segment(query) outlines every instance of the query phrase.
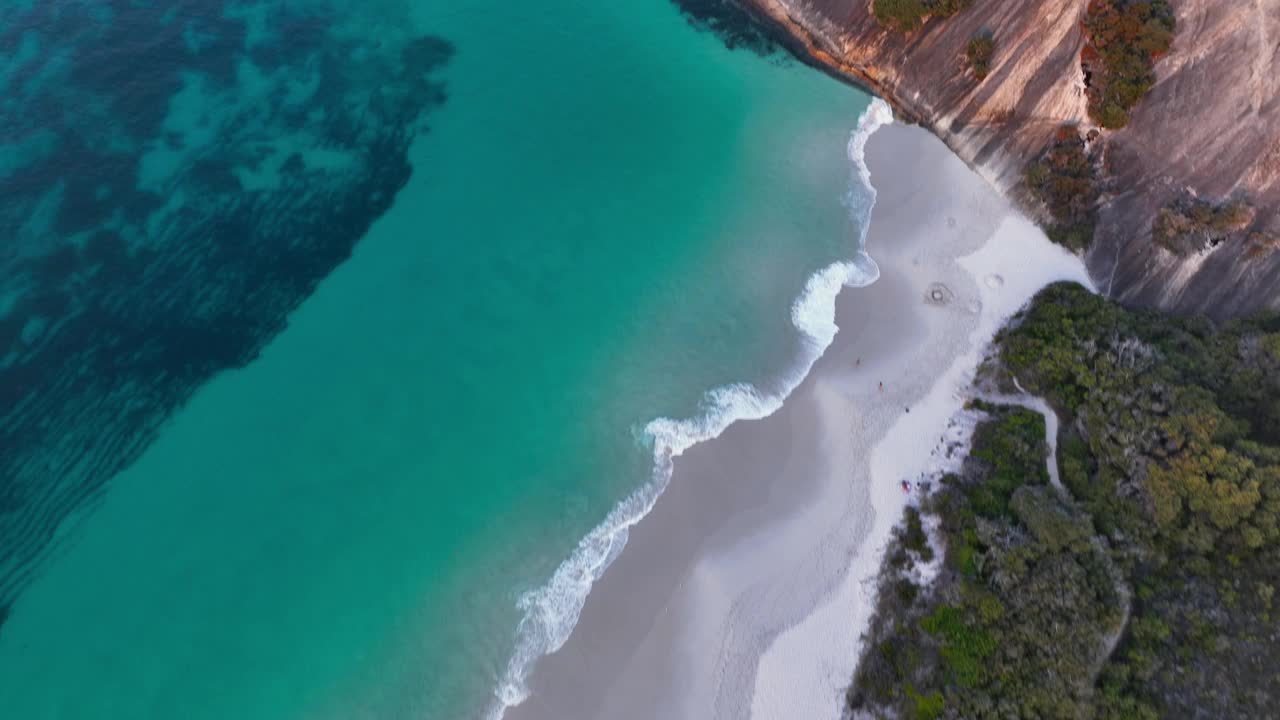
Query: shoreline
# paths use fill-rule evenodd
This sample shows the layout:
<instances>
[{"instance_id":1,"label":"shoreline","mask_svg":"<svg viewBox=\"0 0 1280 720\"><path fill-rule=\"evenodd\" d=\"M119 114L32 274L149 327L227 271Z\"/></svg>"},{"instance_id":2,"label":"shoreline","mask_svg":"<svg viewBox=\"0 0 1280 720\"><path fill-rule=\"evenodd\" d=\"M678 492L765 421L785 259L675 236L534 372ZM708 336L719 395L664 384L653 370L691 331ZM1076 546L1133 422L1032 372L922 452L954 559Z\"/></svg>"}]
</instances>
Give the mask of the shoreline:
<instances>
[{"instance_id":1,"label":"shoreline","mask_svg":"<svg viewBox=\"0 0 1280 720\"><path fill-rule=\"evenodd\" d=\"M832 343L838 331L834 316L837 297L844 287L864 287L879 281L880 269L870 257L859 248L851 259L834 263L812 274L791 308L792 324L802 337L801 358L788 375L780 379L781 391L769 396L750 384L734 384L715 388L704 396L704 413L680 421L664 417L651 420L643 430L653 444L653 478L616 505L606 518L581 540L569 558L563 561L546 584L522 595L517 605L526 613L517 630L517 644L485 718L498 720L528 697L527 677L536 661L560 649L577 626L583 605L594 586L626 546L631 528L648 516L671 482L674 459L695 445L716 439L737 422L764 419L781 409L790 395L799 387ZM852 194L861 204L849 208L861 230L859 244L863 246L877 196L865 162L866 143L878 129L895 121L890 106L874 97L850 136L847 151L862 192ZM566 600L573 608L565 613ZM565 614L572 616L565 628Z\"/></svg>"},{"instance_id":2,"label":"shoreline","mask_svg":"<svg viewBox=\"0 0 1280 720\"><path fill-rule=\"evenodd\" d=\"M533 665L528 701L507 709L506 718L780 717L799 708L819 717L839 718L843 688L850 682L859 639L875 599L864 580L877 572L883 544L907 501L898 484L916 469L900 462L902 453L926 462L952 414L983 345L1003 320L1049 280L1087 279L1081 262L1052 244L935 137L918 128L890 127L872 136L867 157L878 194L866 246L882 269L878 282L840 293L835 306L839 335L780 408L762 419L735 422L716 438L695 445L676 459L673 478L643 520L631 526L628 546L591 589L567 643ZM1035 264L1037 277L998 279ZM1027 255L1044 253L1045 262L1027 263Z\"/></svg>"}]
</instances>

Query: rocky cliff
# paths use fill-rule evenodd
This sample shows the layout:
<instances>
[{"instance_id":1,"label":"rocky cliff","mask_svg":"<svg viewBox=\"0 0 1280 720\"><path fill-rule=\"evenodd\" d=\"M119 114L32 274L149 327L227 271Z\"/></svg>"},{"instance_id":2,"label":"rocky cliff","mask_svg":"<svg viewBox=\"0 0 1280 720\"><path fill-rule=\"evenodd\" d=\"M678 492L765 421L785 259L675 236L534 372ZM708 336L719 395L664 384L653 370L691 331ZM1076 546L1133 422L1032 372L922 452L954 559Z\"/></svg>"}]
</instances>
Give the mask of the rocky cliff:
<instances>
[{"instance_id":1,"label":"rocky cliff","mask_svg":"<svg viewBox=\"0 0 1280 720\"><path fill-rule=\"evenodd\" d=\"M1244 197L1257 211L1254 229L1280 239L1280 0L1171 0L1179 23L1173 47L1155 66L1159 82L1133 113L1131 125L1120 131L1101 131L1092 142L1105 167L1095 240L1087 255L1087 265L1103 292L1125 303L1223 317L1280 306L1280 249L1259 251L1241 238L1183 258L1151 242L1152 220L1161 207L1189 194L1216 201ZM1064 123L1077 124L1085 132L1095 129L1087 116L1080 53L1085 41L1080 26L1088 1L982 0L954 17L928 20L922 29L907 35L886 31L872 17L871 0L741 0L787 37L795 53L888 99L902 117L929 127L966 161L1036 214L1040 210L1021 192L1022 171ZM965 70L964 53L969 40L984 31L996 38L990 74L982 83Z\"/></svg>"}]
</instances>

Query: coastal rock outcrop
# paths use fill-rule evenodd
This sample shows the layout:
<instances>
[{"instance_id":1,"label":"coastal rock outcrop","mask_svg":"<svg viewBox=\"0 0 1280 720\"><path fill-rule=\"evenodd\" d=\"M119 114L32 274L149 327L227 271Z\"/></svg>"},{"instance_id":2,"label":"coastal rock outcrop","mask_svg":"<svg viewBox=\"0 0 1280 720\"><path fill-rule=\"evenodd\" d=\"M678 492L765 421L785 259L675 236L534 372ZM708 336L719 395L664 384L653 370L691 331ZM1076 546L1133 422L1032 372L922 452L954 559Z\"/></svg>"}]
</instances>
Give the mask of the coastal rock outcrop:
<instances>
[{"instance_id":1,"label":"coastal rock outcrop","mask_svg":"<svg viewBox=\"0 0 1280 720\"><path fill-rule=\"evenodd\" d=\"M1128 304L1223 317L1280 306L1280 256L1273 243L1227 242L1183 258L1152 242L1152 223L1161 208L1187 194L1211 200L1246 199L1257 211L1254 239L1280 236L1280 0L1172 0L1178 28L1172 49L1156 63L1157 84L1135 109L1128 127L1119 131L1095 130L1086 113L1086 78L1080 58L1085 39L1080 29L1088 0L1036 4L1023 0L987 0L951 17L928 20L921 29L906 35L881 28L872 12L872 0L743 0L789 39L792 51L832 73L867 87L888 100L902 117L930 128L967 162L1036 215L1040 211L1021 190L1022 171L1063 124L1075 124L1090 134L1105 174L1095 238L1086 260L1102 292ZM980 82L966 68L965 53L971 38L986 32L996 39L988 76Z\"/></svg>"}]
</instances>

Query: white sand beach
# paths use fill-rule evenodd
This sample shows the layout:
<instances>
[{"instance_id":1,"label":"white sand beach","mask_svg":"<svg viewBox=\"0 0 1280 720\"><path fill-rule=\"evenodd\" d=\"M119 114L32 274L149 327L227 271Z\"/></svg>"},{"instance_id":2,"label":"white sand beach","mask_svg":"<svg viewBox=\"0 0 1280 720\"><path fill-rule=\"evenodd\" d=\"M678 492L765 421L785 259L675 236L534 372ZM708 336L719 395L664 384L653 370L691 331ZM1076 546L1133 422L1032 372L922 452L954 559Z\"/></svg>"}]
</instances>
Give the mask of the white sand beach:
<instances>
[{"instance_id":1,"label":"white sand beach","mask_svg":"<svg viewBox=\"0 0 1280 720\"><path fill-rule=\"evenodd\" d=\"M1041 287L1058 279L1088 282L1082 262L1054 245L938 140L920 129L893 125L877 131L867 146L867 161L878 195L866 247L880 267L880 279L866 288L845 288L837 298L837 339L778 411L763 419L735 423L717 438L692 447L675 460L674 477L649 514L632 529L625 549L594 587L565 646L537 662L528 681L530 696L504 715L511 720L626 720L838 718L874 600L874 579L889 532L912 496L901 487L948 462L938 449L963 431L948 422L960 410L973 371L994 331Z\"/></svg>"}]
</instances>

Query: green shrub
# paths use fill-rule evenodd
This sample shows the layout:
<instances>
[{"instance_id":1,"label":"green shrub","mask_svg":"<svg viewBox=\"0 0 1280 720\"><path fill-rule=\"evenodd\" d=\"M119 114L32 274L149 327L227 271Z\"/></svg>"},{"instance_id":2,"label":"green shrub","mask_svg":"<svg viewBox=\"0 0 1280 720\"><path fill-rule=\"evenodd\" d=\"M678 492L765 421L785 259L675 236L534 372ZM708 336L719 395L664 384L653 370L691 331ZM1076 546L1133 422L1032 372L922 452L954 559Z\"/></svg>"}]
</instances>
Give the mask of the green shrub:
<instances>
[{"instance_id":1,"label":"green shrub","mask_svg":"<svg viewBox=\"0 0 1280 720\"><path fill-rule=\"evenodd\" d=\"M1276 250L1280 248L1280 236L1262 231L1253 231L1248 234L1245 256L1251 258L1266 257Z\"/></svg>"},{"instance_id":2,"label":"green shrub","mask_svg":"<svg viewBox=\"0 0 1280 720\"><path fill-rule=\"evenodd\" d=\"M989 633L975 623L970 623L960 608L943 605L921 621L922 628L942 641L941 653L949 672L956 683L964 687L976 687L981 680L984 672L983 660L996 650L996 643Z\"/></svg>"},{"instance_id":3,"label":"green shrub","mask_svg":"<svg viewBox=\"0 0 1280 720\"><path fill-rule=\"evenodd\" d=\"M935 720L941 716L945 708L945 701L941 692L936 690L926 695L921 695L908 685L907 692L908 696L913 701L914 720Z\"/></svg>"},{"instance_id":4,"label":"green shrub","mask_svg":"<svg viewBox=\"0 0 1280 720\"><path fill-rule=\"evenodd\" d=\"M918 30L929 17L946 17L956 14L970 5L973 0L873 0L873 13L880 25L897 32L908 33Z\"/></svg>"},{"instance_id":5,"label":"green shrub","mask_svg":"<svg viewBox=\"0 0 1280 720\"><path fill-rule=\"evenodd\" d=\"M1089 115L1097 124L1110 129L1119 129L1128 125L1130 112L1155 83L1154 61L1171 48L1175 26L1175 16L1167 0L1090 0L1083 25L1087 42L1082 51L1081 62L1085 72Z\"/></svg>"},{"instance_id":6,"label":"green shrub","mask_svg":"<svg viewBox=\"0 0 1280 720\"><path fill-rule=\"evenodd\" d=\"M873 7L874 14L878 22L882 25L901 32L910 32L916 30L921 25L928 14L924 0L875 0Z\"/></svg>"},{"instance_id":7,"label":"green shrub","mask_svg":"<svg viewBox=\"0 0 1280 720\"><path fill-rule=\"evenodd\" d=\"M1050 239L1074 251L1084 251L1091 243L1094 232L1095 210L1098 195L1093 164L1085 151L1085 143L1073 126L1062 126L1039 158L1028 165L1024 173L1025 185L1034 197L1044 203L1053 221L1045 230Z\"/></svg>"},{"instance_id":8,"label":"green shrub","mask_svg":"<svg viewBox=\"0 0 1280 720\"><path fill-rule=\"evenodd\" d=\"M982 80L986 78L990 72L991 62L994 52L994 40L990 33L980 33L969 41L966 51L966 56L968 63L976 78Z\"/></svg>"},{"instance_id":9,"label":"green shrub","mask_svg":"<svg viewBox=\"0 0 1280 720\"><path fill-rule=\"evenodd\" d=\"M917 553L924 562L931 562L934 556L933 550L928 541L928 537L924 531L919 511L915 507L907 506L905 514L905 523L903 537L903 546L907 549Z\"/></svg>"},{"instance_id":10,"label":"green shrub","mask_svg":"<svg viewBox=\"0 0 1280 720\"><path fill-rule=\"evenodd\" d=\"M1253 222L1255 214L1251 206L1242 201L1215 203L1192 197L1182 197L1161 208L1152 224L1152 238L1154 242L1178 256L1184 257L1222 242L1230 237L1241 233Z\"/></svg>"},{"instance_id":11,"label":"green shrub","mask_svg":"<svg viewBox=\"0 0 1280 720\"><path fill-rule=\"evenodd\" d=\"M989 470L984 481L969 490L969 499L974 511L979 515L988 519L1012 517L1009 503L1014 491L1025 483L1045 484L1048 480L1046 461L1047 455L1044 418L1038 413L1021 407L1004 412L995 422L981 424L975 432L971 457L988 464Z\"/></svg>"}]
</instances>

